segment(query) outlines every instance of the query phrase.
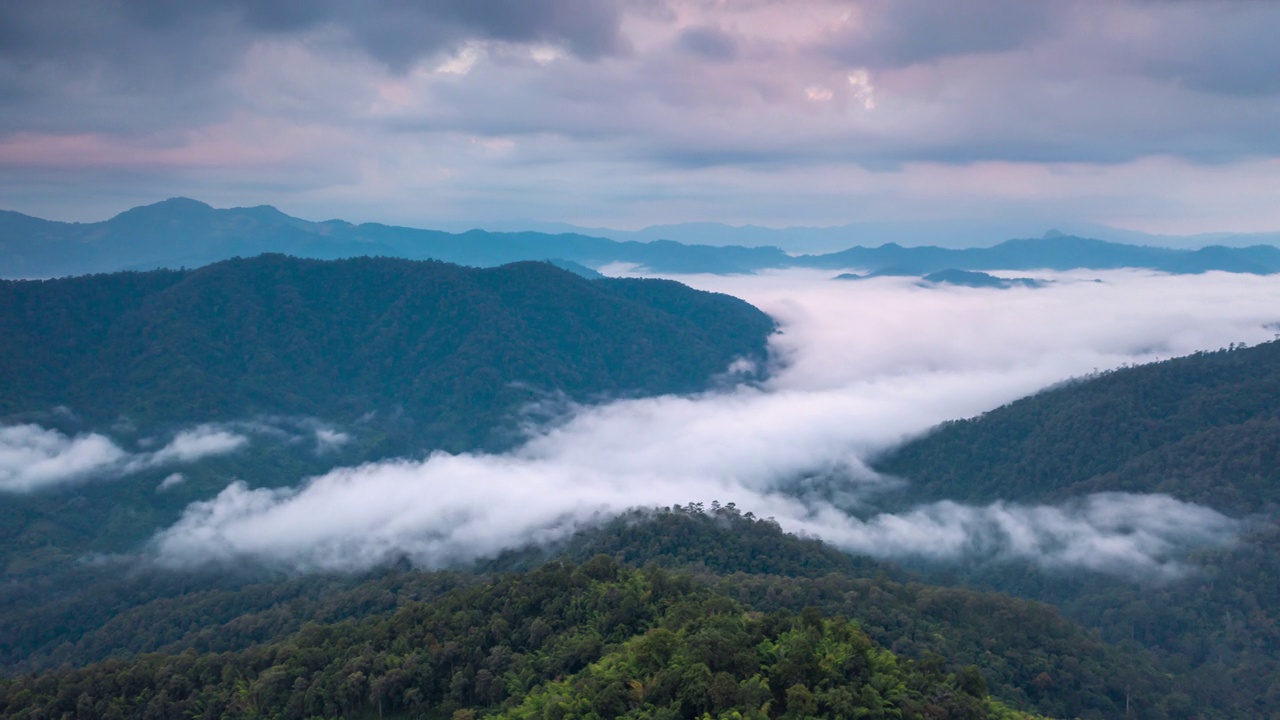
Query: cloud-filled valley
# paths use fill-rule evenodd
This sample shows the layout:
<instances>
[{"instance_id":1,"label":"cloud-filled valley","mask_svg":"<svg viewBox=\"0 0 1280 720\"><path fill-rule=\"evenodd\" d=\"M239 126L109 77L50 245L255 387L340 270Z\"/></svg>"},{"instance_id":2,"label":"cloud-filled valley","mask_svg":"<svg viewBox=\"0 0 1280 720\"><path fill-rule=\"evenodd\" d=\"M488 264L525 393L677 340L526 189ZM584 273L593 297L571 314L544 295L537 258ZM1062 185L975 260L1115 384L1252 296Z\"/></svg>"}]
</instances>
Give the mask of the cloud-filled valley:
<instances>
[{"instance_id":1,"label":"cloud-filled valley","mask_svg":"<svg viewBox=\"0 0 1280 720\"><path fill-rule=\"evenodd\" d=\"M1133 271L1051 276L1056 282L1039 289L920 288L907 278L882 278L854 283L831 282L827 273L790 271L742 277L684 276L685 283L742 297L778 318L782 331L772 339L773 369L768 381L699 395L632 399L573 409L557 423L530 429L527 442L507 454L444 454L337 469L290 489L256 489L234 482L215 498L190 505L179 522L155 536L150 546L161 562L177 568L247 558L304 569L355 570L404 556L425 567L436 567L558 537L631 508L718 501L776 520L785 529L819 537L849 551L891 558L953 559L973 556L1030 560L1048 567L1167 577L1181 573L1180 557L1191 548L1228 545L1243 525L1212 510L1161 496L1114 494L1090 496L1052 507L998 503L977 508L946 502L911 508L909 483L868 470L869 459L944 420L975 415L1054 383L1096 371L1238 343L1254 344L1274 338L1280 285L1273 277L1214 274L1176 277ZM894 498L909 509L889 514L875 510L881 498Z\"/></svg>"}]
</instances>

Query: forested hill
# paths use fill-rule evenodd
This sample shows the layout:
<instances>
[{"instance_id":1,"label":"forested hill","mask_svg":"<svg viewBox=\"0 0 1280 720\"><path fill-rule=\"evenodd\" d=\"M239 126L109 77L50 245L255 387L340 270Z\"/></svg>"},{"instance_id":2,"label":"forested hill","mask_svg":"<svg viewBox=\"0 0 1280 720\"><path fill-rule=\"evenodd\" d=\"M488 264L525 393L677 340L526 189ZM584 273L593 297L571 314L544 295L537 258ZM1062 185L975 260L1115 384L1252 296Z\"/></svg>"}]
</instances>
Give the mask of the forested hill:
<instances>
[{"instance_id":1,"label":"forested hill","mask_svg":"<svg viewBox=\"0 0 1280 720\"><path fill-rule=\"evenodd\" d=\"M1280 701L1280 555L1280 405L1280 342L1249 348L1233 348L1118 370L1067 384L1018 401L974 419L949 423L879 460L878 470L907 478L911 501L943 497L979 502L1066 502L1096 492L1160 493L1213 508L1242 520L1245 530L1232 546L1198 553L1187 559L1189 570L1182 578L1156 587L1118 583L1113 578L1069 577L1014 564L971 567L944 571L945 579L1022 595L1055 604L1076 620L1099 629L1105 639L1143 644L1177 672L1177 684L1202 702L1219 704L1222 717L1274 717Z\"/></svg>"},{"instance_id":2,"label":"forested hill","mask_svg":"<svg viewBox=\"0 0 1280 720\"><path fill-rule=\"evenodd\" d=\"M1280 366L1280 341L1252 347L1208 352L1120 370L1053 388L971 419L948 423L882 458L876 466L881 471L911 479L914 497L965 499L973 501L1060 499L1098 491L1159 492L1241 516L1280 503Z\"/></svg>"},{"instance_id":3,"label":"forested hill","mask_svg":"<svg viewBox=\"0 0 1280 720\"><path fill-rule=\"evenodd\" d=\"M123 417L142 425L248 419L258 414L308 416L347 424L371 413L406 417L422 447L469 448L503 443L492 431L520 404L558 392L576 400L700 390L739 357L762 357L774 322L760 311L736 298L693 290L672 281L612 279L590 281L546 263L528 262L478 270L444 263L378 258L320 261L271 255L226 261L195 270L100 275L45 281L0 281L0 416L15 417L60 406L97 424Z\"/></svg>"},{"instance_id":4,"label":"forested hill","mask_svg":"<svg viewBox=\"0 0 1280 720\"><path fill-rule=\"evenodd\" d=\"M990 699L981 671L970 665L948 674L943 664L903 661L870 640L856 624L811 608L802 612L749 613L736 601L657 568L635 573L602 556L580 566L556 562L532 573L405 604L371 617L328 625L309 624L282 640L227 653L152 655L0 683L0 714L14 719L147 717L252 718L365 717L424 718L809 718L1025 718Z\"/></svg>"}]
</instances>

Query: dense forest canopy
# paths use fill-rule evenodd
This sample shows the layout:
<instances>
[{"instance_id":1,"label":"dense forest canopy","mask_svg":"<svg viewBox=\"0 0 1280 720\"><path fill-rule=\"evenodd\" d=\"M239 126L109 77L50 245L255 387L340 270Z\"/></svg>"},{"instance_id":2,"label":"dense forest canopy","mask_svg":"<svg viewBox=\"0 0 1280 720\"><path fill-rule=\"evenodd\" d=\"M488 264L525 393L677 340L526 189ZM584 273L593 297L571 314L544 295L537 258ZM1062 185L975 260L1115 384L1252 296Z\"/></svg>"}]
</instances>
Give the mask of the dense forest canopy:
<instances>
[{"instance_id":1,"label":"dense forest canopy","mask_svg":"<svg viewBox=\"0 0 1280 720\"><path fill-rule=\"evenodd\" d=\"M1178 676L1183 687L1209 703L1226 703L1235 708L1228 716L1266 716L1280 709L1280 602L1280 527L1276 523L1280 495L1280 341L1252 347L1236 347L1127 368L1063 384L971 419L950 422L880 458L877 469L909 480L913 500L947 498L972 501L1061 502L1090 493L1113 491L1166 494L1246 519L1249 530L1232 546L1195 554L1190 575L1158 586L1132 585L1089 576L1064 576L1017 564L922 569L932 579L1015 593L1054 603L1075 618L1099 629L1109 640L1135 642L1154 650Z\"/></svg>"},{"instance_id":2,"label":"dense forest canopy","mask_svg":"<svg viewBox=\"0 0 1280 720\"><path fill-rule=\"evenodd\" d=\"M8 339L0 348L0 417L45 411L59 405L100 425L122 417L142 426L245 419L260 415L302 415L348 424L370 414L413 418L418 446L458 449L505 444L497 426L523 403L558 394L574 400L701 390L737 358L762 359L773 320L739 299L692 290L672 281L616 279L589 281L545 263L529 262L488 269L383 258L362 258L327 262L268 255L222 262L195 270L99 275L58 280L0 282L0 331Z\"/></svg>"},{"instance_id":3,"label":"dense forest canopy","mask_svg":"<svg viewBox=\"0 0 1280 720\"><path fill-rule=\"evenodd\" d=\"M1160 492L1242 516L1280 503L1280 404L1280 341L1249 348L1231 348L1132 367L1061 385L971 419L947 423L921 439L896 449L878 461L877 470L911 479L915 497L948 498L979 502L1055 500L1100 491Z\"/></svg>"}]
</instances>

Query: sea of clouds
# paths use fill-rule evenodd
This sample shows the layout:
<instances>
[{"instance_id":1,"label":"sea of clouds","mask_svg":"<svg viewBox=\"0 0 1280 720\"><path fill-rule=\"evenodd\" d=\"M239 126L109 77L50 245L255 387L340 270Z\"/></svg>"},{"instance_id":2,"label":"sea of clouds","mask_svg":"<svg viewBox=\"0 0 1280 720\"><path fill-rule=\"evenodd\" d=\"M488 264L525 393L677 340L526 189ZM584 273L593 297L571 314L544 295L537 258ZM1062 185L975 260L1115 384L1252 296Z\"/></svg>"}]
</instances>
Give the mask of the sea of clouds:
<instances>
[{"instance_id":1,"label":"sea of clouds","mask_svg":"<svg viewBox=\"0 0 1280 720\"><path fill-rule=\"evenodd\" d=\"M1030 560L1047 567L1080 568L1131 575L1175 576L1188 549L1229 544L1243 526L1213 510L1157 495L1107 494L1077 499L1059 506L929 504L892 514L857 511L864 501L888 490L909 494L911 485L870 471L867 459L950 418L972 416L1076 375L1241 343L1273 340L1280 317L1280 278L1222 274L1170 276L1140 271L1038 274L1056 281L1044 288L1001 290L919 286L910 277L834 282L829 272L783 271L751 276L680 276L688 284L745 298L778 319L781 331L771 342L773 364L769 380L698 395L625 400L575 409L558 423L530 429L527 442L507 454L450 454L340 468L287 489L255 489L236 482L208 501L191 504L178 522L156 535L151 548L161 562L177 567L251 559L303 569L358 570L405 556L422 567L438 567L561 536L631 508L718 501L777 520L786 529L819 537L850 551L888 558L946 559L973 556Z\"/></svg>"}]
</instances>

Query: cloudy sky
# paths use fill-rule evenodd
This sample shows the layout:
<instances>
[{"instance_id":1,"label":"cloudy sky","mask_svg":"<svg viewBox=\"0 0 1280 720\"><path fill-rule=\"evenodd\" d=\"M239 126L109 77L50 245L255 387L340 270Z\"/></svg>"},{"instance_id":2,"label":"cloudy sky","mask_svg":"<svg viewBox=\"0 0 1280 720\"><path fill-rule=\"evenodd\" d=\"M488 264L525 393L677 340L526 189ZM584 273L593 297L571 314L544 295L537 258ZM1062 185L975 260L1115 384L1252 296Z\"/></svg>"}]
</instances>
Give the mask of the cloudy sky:
<instances>
[{"instance_id":1,"label":"cloudy sky","mask_svg":"<svg viewBox=\"0 0 1280 720\"><path fill-rule=\"evenodd\" d=\"M1091 221L1154 233L1280 230L1280 42L1280 3L1242 0L1059 1L997 0L347 0L44 0L0 4L0 207L58 219L98 220L134 205L185 194L220 206L269 203L302 217L384 221L420 226L455 220L547 220L624 228L699 220L784 226L879 221L1025 218L1030 226Z\"/></svg>"}]
</instances>

